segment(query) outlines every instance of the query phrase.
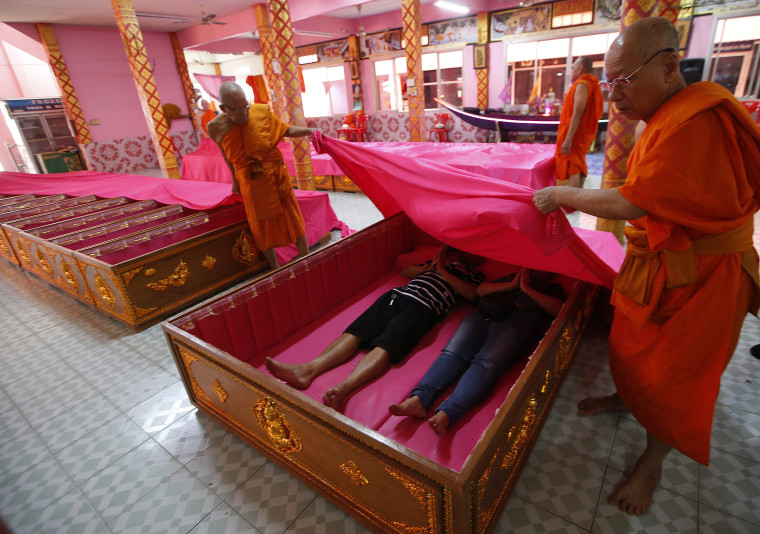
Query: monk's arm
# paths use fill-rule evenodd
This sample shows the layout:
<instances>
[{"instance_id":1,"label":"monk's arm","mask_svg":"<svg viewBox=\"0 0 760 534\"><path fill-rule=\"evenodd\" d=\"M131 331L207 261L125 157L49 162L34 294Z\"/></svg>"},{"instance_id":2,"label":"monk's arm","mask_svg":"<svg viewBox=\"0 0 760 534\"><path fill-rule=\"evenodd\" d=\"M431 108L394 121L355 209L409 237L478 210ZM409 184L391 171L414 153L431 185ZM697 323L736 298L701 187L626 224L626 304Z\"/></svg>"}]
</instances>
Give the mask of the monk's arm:
<instances>
[{"instance_id":1,"label":"monk's arm","mask_svg":"<svg viewBox=\"0 0 760 534\"><path fill-rule=\"evenodd\" d=\"M317 131L317 128L304 127L300 126L291 125L288 129L284 135L284 137L300 137L310 135L315 131Z\"/></svg>"},{"instance_id":2,"label":"monk's arm","mask_svg":"<svg viewBox=\"0 0 760 534\"><path fill-rule=\"evenodd\" d=\"M599 217L612 220L634 220L647 214L647 212L627 200L616 188L593 190L556 186L552 186L534 192L533 201L537 209L545 214L563 206L568 207Z\"/></svg>"},{"instance_id":3,"label":"monk's arm","mask_svg":"<svg viewBox=\"0 0 760 534\"><path fill-rule=\"evenodd\" d=\"M230 171L232 178L232 193L240 193L239 187L235 177L234 169L227 159L224 149L221 144L221 141L224 136L231 129L225 123L212 120L208 124L209 137L216 143L219 148L225 162Z\"/></svg>"},{"instance_id":4,"label":"monk's arm","mask_svg":"<svg viewBox=\"0 0 760 534\"><path fill-rule=\"evenodd\" d=\"M573 114L569 125L567 134L563 143L562 150L563 154L570 154L573 139L580 125L587 104L588 96L588 87L583 83L579 83L579 84L575 91L573 102Z\"/></svg>"}]
</instances>

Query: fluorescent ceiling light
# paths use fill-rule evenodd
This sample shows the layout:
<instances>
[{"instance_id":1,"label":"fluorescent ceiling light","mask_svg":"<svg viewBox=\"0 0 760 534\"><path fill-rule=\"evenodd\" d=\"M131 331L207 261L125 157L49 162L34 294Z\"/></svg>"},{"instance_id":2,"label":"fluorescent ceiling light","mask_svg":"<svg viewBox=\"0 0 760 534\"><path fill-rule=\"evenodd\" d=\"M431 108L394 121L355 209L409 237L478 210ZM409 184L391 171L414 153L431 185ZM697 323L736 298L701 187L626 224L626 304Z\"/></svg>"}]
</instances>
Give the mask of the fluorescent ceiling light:
<instances>
[{"instance_id":1,"label":"fluorescent ceiling light","mask_svg":"<svg viewBox=\"0 0 760 534\"><path fill-rule=\"evenodd\" d=\"M188 20L187 17L175 16L162 14L142 12L134 12L137 17L153 18L173 20L184 22Z\"/></svg>"},{"instance_id":2,"label":"fluorescent ceiling light","mask_svg":"<svg viewBox=\"0 0 760 534\"><path fill-rule=\"evenodd\" d=\"M319 37L332 37L334 33L322 32L318 31L306 30L294 29L294 32L300 35L314 36Z\"/></svg>"},{"instance_id":3,"label":"fluorescent ceiling light","mask_svg":"<svg viewBox=\"0 0 760 534\"><path fill-rule=\"evenodd\" d=\"M469 13L469 8L465 6L444 0L438 0L434 5L440 8L464 14Z\"/></svg>"}]
</instances>

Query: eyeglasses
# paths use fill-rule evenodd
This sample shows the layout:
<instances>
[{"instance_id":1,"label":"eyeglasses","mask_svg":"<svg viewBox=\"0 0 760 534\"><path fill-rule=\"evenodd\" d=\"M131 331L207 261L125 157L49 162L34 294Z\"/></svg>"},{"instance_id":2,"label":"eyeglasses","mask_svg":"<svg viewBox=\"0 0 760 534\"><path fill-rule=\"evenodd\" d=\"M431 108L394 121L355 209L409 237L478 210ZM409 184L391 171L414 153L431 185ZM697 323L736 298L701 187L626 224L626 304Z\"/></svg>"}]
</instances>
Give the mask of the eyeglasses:
<instances>
[{"instance_id":1,"label":"eyeglasses","mask_svg":"<svg viewBox=\"0 0 760 534\"><path fill-rule=\"evenodd\" d=\"M226 111L232 114L233 114L245 111L246 113L249 109L251 105L246 105L242 107L238 108L233 108L229 106L225 105L224 106Z\"/></svg>"},{"instance_id":2,"label":"eyeglasses","mask_svg":"<svg viewBox=\"0 0 760 534\"><path fill-rule=\"evenodd\" d=\"M632 73L625 77L616 78L610 81L606 80L606 75L598 84L602 90L610 92L616 86L623 88L629 87L632 83L630 80L634 75L647 65L650 61L663 52L675 52L674 48L670 47L658 51L654 54L643 64Z\"/></svg>"}]
</instances>

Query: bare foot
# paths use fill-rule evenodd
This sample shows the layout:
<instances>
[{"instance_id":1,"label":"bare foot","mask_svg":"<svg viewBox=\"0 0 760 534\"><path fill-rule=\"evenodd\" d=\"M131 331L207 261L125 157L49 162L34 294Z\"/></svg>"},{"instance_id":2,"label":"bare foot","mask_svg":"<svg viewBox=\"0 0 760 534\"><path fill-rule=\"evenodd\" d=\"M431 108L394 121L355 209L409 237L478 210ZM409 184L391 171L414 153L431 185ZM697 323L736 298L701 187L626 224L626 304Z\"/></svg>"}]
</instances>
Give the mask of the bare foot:
<instances>
[{"instance_id":1,"label":"bare foot","mask_svg":"<svg viewBox=\"0 0 760 534\"><path fill-rule=\"evenodd\" d=\"M340 404L348 392L338 385L327 390L323 396L323 403L327 406L337 410Z\"/></svg>"},{"instance_id":2,"label":"bare foot","mask_svg":"<svg viewBox=\"0 0 760 534\"><path fill-rule=\"evenodd\" d=\"M608 502L630 515L640 515L647 512L652 502L652 496L661 478L662 470L661 463L650 464L644 460L642 455L638 460L630 477L621 483L608 498Z\"/></svg>"},{"instance_id":3,"label":"bare foot","mask_svg":"<svg viewBox=\"0 0 760 534\"><path fill-rule=\"evenodd\" d=\"M294 387L301 389L306 389L310 384L313 378L306 373L301 365L279 362L267 356L265 362L265 366L273 376L282 380Z\"/></svg>"},{"instance_id":4,"label":"bare foot","mask_svg":"<svg viewBox=\"0 0 760 534\"><path fill-rule=\"evenodd\" d=\"M409 416L420 419L425 417L427 411L422 404L418 396L415 395L405 400L399 404L396 403L389 405L388 409L391 414L401 416Z\"/></svg>"},{"instance_id":5,"label":"bare foot","mask_svg":"<svg viewBox=\"0 0 760 534\"><path fill-rule=\"evenodd\" d=\"M428 420L428 422L432 429L439 435L443 435L447 428L449 423L449 418L447 414L443 411L439 410L435 415Z\"/></svg>"},{"instance_id":6,"label":"bare foot","mask_svg":"<svg viewBox=\"0 0 760 534\"><path fill-rule=\"evenodd\" d=\"M603 397L589 397L579 402L578 407L578 414L586 416L597 415L604 413L616 411L627 411L627 409L617 393Z\"/></svg>"}]
</instances>

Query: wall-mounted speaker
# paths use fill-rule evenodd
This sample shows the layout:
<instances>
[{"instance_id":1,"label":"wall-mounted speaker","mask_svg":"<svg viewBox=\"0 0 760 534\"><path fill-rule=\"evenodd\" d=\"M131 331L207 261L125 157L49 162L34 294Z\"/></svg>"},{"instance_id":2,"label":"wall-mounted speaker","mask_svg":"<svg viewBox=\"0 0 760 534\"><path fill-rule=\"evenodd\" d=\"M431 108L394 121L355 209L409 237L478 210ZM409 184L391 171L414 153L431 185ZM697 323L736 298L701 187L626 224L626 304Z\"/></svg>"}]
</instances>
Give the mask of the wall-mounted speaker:
<instances>
[{"instance_id":1,"label":"wall-mounted speaker","mask_svg":"<svg viewBox=\"0 0 760 534\"><path fill-rule=\"evenodd\" d=\"M688 58L681 60L679 65L681 73L687 85L697 82L702 81L703 71L705 62L705 58Z\"/></svg>"}]
</instances>

